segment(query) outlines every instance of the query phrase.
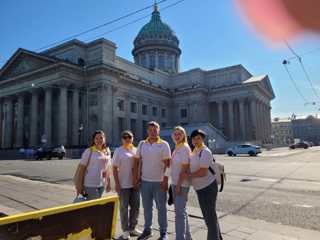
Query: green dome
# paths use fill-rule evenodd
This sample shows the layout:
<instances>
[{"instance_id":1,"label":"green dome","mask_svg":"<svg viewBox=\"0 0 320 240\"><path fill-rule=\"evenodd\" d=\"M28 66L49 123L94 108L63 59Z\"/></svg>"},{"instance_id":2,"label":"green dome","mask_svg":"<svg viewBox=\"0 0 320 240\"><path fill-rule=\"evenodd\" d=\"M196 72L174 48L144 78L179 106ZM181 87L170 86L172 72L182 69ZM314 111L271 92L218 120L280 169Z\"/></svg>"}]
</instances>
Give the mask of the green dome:
<instances>
[{"instance_id":1,"label":"green dome","mask_svg":"<svg viewBox=\"0 0 320 240\"><path fill-rule=\"evenodd\" d=\"M174 32L167 24L163 23L160 17L160 14L157 8L157 6L155 6L152 15L151 20L147 24L142 27L134 41L134 43L135 47L139 47L140 45L144 45L145 41L147 41L150 45L150 40L160 41L164 42L167 41L167 44L172 45L177 47L179 45L179 41Z\"/></svg>"}]
</instances>

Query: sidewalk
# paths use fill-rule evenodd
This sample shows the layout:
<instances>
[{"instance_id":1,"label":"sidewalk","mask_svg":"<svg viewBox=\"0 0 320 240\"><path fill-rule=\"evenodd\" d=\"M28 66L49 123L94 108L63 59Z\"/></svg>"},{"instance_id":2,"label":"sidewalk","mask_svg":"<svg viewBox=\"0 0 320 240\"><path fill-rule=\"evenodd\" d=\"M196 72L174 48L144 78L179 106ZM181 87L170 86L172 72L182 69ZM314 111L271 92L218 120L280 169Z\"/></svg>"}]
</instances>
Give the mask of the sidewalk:
<instances>
[{"instance_id":1,"label":"sidewalk","mask_svg":"<svg viewBox=\"0 0 320 240\"><path fill-rule=\"evenodd\" d=\"M53 184L35 181L9 176L0 175L0 211L9 215L27 211L32 211L38 209L47 208L72 202L74 195L74 189L70 186ZM223 234L224 240L242 240L240 239L252 240L320 240L320 232L272 223L259 220L254 220L247 218L238 216L230 215L225 216L223 213L219 213L221 226ZM206 229L201 214L200 209L196 208L188 208L189 218L193 239L198 240L206 239ZM173 208L169 207L168 211L169 239L174 239L174 215ZM159 235L157 228L156 211L154 213L154 220L155 230L153 239L157 239ZM143 224L143 212L141 212L138 224ZM121 236L120 227L120 221L118 221L118 236ZM141 230L143 225L140 225Z\"/></svg>"}]
</instances>

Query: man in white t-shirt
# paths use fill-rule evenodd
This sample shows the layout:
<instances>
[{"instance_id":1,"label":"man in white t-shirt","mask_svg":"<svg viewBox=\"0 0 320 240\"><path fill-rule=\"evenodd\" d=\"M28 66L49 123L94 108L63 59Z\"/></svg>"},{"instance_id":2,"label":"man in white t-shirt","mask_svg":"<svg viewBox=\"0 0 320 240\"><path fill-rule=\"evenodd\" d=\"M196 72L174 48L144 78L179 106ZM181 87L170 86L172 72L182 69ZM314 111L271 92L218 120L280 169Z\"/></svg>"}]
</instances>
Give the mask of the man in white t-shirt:
<instances>
[{"instance_id":1,"label":"man in white t-shirt","mask_svg":"<svg viewBox=\"0 0 320 240\"><path fill-rule=\"evenodd\" d=\"M139 167L138 167L141 174L141 187L140 189L141 193L145 219L144 230L138 239L138 240L149 239L152 235L152 217L153 201L155 201L158 212L158 221L160 228L160 240L168 240L167 231L167 210L166 206L167 202L168 178L170 174L170 167L171 151L168 143L160 138L160 125L156 122L152 121L147 124L148 136L146 140L140 142L137 149L137 157L140 161Z\"/></svg>"}]
</instances>

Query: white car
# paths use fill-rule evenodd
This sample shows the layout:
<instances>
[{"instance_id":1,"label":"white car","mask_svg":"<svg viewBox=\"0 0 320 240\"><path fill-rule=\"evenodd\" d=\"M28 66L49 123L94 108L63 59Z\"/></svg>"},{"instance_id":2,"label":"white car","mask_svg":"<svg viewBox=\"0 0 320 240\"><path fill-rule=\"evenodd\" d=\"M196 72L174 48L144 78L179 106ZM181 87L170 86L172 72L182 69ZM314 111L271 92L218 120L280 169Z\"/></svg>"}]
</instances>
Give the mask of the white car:
<instances>
[{"instance_id":1,"label":"white car","mask_svg":"<svg viewBox=\"0 0 320 240\"><path fill-rule=\"evenodd\" d=\"M227 155L230 156L236 156L238 154L249 154L251 156L255 156L260 153L261 153L261 148L258 146L248 144L245 144L241 145L236 145L227 149L226 152Z\"/></svg>"}]
</instances>

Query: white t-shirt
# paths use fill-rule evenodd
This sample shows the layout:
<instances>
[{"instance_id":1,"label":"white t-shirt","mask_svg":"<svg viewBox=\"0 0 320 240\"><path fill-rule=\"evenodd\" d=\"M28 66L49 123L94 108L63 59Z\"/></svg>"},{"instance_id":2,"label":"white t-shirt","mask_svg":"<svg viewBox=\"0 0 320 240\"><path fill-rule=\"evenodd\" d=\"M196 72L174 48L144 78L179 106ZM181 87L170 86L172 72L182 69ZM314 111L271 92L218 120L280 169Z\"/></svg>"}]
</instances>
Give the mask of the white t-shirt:
<instances>
[{"instance_id":1,"label":"white t-shirt","mask_svg":"<svg viewBox=\"0 0 320 240\"><path fill-rule=\"evenodd\" d=\"M200 169L200 168L209 168L209 166L213 169L214 169L213 160L213 156L209 148L206 147L197 153L192 153L190 157L190 169L191 173L193 173ZM204 188L210 185L215 179L215 175L212 174L208 169L208 171L206 175L202 177L193 177L191 182L193 187L195 190L199 190ZM201 157L199 157L200 153L201 151Z\"/></svg>"},{"instance_id":2,"label":"white t-shirt","mask_svg":"<svg viewBox=\"0 0 320 240\"><path fill-rule=\"evenodd\" d=\"M168 143L162 139L157 142L152 144L147 141L141 141L138 146L137 151L138 156L142 156L142 170L141 168L142 173L141 178L145 181L155 182L159 182L163 181L164 171L164 159L171 159L171 151Z\"/></svg>"},{"instance_id":3,"label":"white t-shirt","mask_svg":"<svg viewBox=\"0 0 320 240\"><path fill-rule=\"evenodd\" d=\"M118 174L121 188L125 189L126 188L132 188L133 186L133 176L132 172L134 164L134 159L132 158L136 153L136 149L134 146L132 150L129 150L125 149L122 145L122 147L117 148L114 153L112 160L112 165L118 167Z\"/></svg>"},{"instance_id":4,"label":"white t-shirt","mask_svg":"<svg viewBox=\"0 0 320 240\"><path fill-rule=\"evenodd\" d=\"M92 148L88 148L83 152L80 163L81 164L85 166L88 162L89 161L90 151L92 151L91 158L90 162L87 168L84 179L84 186L89 187L99 187L104 186L103 176L103 172L106 171L108 164L110 164L110 154L108 151L106 152L99 151L94 148L90 147Z\"/></svg>"},{"instance_id":5,"label":"white t-shirt","mask_svg":"<svg viewBox=\"0 0 320 240\"><path fill-rule=\"evenodd\" d=\"M177 149L174 150L172 156L171 175L171 180L173 185L177 185L178 183L180 172L181 174L182 165L187 164L189 164L189 159L191 152L191 150L188 144L183 144L182 146ZM182 184L182 186L186 187L190 186L190 181L186 180L184 180Z\"/></svg>"}]
</instances>

